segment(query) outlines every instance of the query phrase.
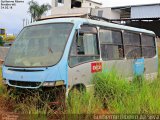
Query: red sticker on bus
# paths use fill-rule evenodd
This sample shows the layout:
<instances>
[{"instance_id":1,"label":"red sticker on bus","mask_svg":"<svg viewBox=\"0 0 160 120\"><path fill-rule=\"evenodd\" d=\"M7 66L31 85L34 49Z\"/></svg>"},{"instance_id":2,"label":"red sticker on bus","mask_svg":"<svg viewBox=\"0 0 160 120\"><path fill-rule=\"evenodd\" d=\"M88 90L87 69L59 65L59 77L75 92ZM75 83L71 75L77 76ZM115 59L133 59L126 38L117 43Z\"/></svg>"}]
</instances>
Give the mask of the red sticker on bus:
<instances>
[{"instance_id":1,"label":"red sticker on bus","mask_svg":"<svg viewBox=\"0 0 160 120\"><path fill-rule=\"evenodd\" d=\"M93 73L97 72L101 72L102 70L102 63L100 62L94 62L96 63L91 63L91 72Z\"/></svg>"}]
</instances>

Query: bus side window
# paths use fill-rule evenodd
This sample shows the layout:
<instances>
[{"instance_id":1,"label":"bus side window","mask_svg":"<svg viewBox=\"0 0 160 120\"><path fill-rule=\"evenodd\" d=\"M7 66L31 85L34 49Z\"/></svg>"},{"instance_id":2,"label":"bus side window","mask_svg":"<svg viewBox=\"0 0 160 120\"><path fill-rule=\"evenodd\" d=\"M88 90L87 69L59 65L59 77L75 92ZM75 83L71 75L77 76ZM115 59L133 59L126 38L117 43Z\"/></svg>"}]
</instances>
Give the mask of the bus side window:
<instances>
[{"instance_id":1,"label":"bus side window","mask_svg":"<svg viewBox=\"0 0 160 120\"><path fill-rule=\"evenodd\" d=\"M150 58L155 56L156 55L156 51L155 38L152 36L147 35L143 34L141 35L142 45L142 56L146 58Z\"/></svg>"},{"instance_id":2,"label":"bus side window","mask_svg":"<svg viewBox=\"0 0 160 120\"><path fill-rule=\"evenodd\" d=\"M72 45L69 59L69 65L72 67L76 65L92 61L97 60L101 57L99 55L98 44L97 33L93 32L92 29L96 29L95 30L97 29L93 27L86 27L86 25L84 29L83 26L80 31L79 35L75 35Z\"/></svg>"},{"instance_id":3,"label":"bus side window","mask_svg":"<svg viewBox=\"0 0 160 120\"><path fill-rule=\"evenodd\" d=\"M124 56L123 50L122 37L121 31L110 30L104 29L100 29L100 38L102 58L104 61L109 60L113 60L122 59Z\"/></svg>"},{"instance_id":4,"label":"bus side window","mask_svg":"<svg viewBox=\"0 0 160 120\"><path fill-rule=\"evenodd\" d=\"M123 41L124 45L125 57L129 59L133 59L140 58L142 56L141 53L141 47L140 38L140 34L128 32L125 31L123 34Z\"/></svg>"}]
</instances>

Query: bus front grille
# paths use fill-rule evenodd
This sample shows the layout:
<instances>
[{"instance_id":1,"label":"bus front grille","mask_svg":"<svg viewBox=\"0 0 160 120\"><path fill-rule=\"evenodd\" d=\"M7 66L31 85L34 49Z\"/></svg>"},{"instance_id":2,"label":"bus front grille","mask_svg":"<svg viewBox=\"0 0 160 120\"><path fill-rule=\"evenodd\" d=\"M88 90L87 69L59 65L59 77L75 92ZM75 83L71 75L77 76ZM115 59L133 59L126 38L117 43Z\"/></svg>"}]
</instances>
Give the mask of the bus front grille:
<instances>
[{"instance_id":1,"label":"bus front grille","mask_svg":"<svg viewBox=\"0 0 160 120\"><path fill-rule=\"evenodd\" d=\"M12 85L16 86L29 87L36 87L40 86L41 82L29 82L19 81L9 80L9 83Z\"/></svg>"}]
</instances>

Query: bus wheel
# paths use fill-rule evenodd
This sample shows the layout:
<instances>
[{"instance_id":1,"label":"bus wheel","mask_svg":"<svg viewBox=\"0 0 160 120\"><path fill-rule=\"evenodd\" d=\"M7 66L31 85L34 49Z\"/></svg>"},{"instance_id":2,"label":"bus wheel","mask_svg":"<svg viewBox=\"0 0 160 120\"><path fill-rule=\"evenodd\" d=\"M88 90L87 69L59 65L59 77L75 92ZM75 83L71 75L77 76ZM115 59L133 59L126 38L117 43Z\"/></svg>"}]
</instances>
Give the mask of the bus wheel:
<instances>
[{"instance_id":1,"label":"bus wheel","mask_svg":"<svg viewBox=\"0 0 160 120\"><path fill-rule=\"evenodd\" d=\"M79 86L74 86L69 92L68 97L67 101L68 99L68 104L71 105L72 103L72 99L73 101L74 97L81 97L86 91L85 86L83 86L77 85Z\"/></svg>"},{"instance_id":2,"label":"bus wheel","mask_svg":"<svg viewBox=\"0 0 160 120\"><path fill-rule=\"evenodd\" d=\"M85 91L86 93L86 89L84 85L75 85L77 86L73 86L72 89L71 89L69 94L73 94L80 95L84 93Z\"/></svg>"}]
</instances>

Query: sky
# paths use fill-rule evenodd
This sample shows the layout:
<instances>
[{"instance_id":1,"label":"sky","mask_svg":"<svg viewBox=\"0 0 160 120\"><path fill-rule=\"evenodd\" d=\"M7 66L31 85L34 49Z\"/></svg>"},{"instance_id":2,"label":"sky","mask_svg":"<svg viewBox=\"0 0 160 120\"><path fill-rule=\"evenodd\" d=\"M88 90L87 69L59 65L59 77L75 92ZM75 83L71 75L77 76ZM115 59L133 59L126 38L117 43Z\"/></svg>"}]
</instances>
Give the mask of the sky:
<instances>
[{"instance_id":1,"label":"sky","mask_svg":"<svg viewBox=\"0 0 160 120\"><path fill-rule=\"evenodd\" d=\"M26 22L26 18L28 22L29 20L30 22L30 14L28 12L28 2L31 0L24 0L24 3L20 3L13 7L13 9L0 9L0 28L6 28L8 34L18 34L23 27L23 21L25 18L25 24ZM160 3L160 0L95 0L93 1L101 2L103 5L103 7L110 7L117 6L134 5L145 4ZM51 5L52 0L34 0L36 1L40 4L49 3ZM51 15L51 11L50 11L46 13L48 14L46 15ZM1 0L0 0L0 4L1 2Z\"/></svg>"}]
</instances>

